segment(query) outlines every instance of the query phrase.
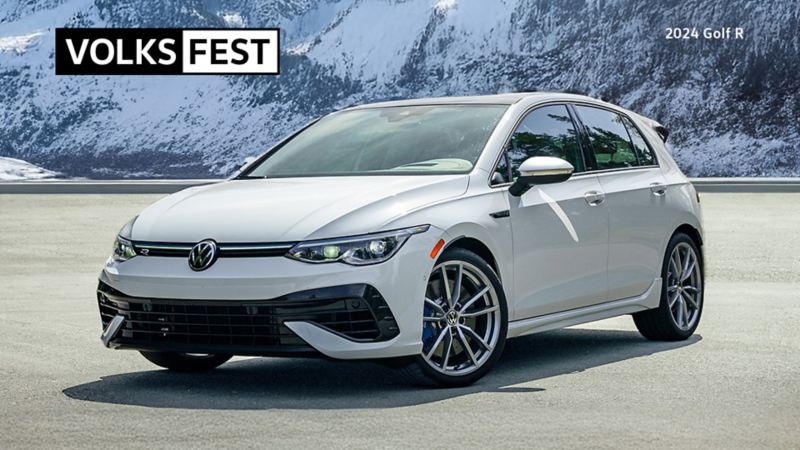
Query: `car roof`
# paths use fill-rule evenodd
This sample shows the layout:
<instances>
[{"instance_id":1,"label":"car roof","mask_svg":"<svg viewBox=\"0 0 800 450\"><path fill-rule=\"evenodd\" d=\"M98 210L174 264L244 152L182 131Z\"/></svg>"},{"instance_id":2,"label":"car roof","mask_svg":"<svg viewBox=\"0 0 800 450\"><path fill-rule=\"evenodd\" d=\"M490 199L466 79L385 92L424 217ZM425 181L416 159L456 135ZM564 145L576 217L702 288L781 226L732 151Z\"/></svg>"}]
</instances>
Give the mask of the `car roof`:
<instances>
[{"instance_id":1,"label":"car roof","mask_svg":"<svg viewBox=\"0 0 800 450\"><path fill-rule=\"evenodd\" d=\"M614 104L598 99L583 95L557 92L517 92L488 95L441 97L420 98L388 101L365 104L350 107L339 111L359 110L375 108L434 105L484 104L489 105L512 105L524 100L537 103L551 101L585 103L603 106L634 116L652 128L665 142L669 132L663 125L654 120Z\"/></svg>"},{"instance_id":2,"label":"car roof","mask_svg":"<svg viewBox=\"0 0 800 450\"><path fill-rule=\"evenodd\" d=\"M489 104L510 105L526 99L535 99L545 101L549 100L574 101L587 101L595 103L605 103L593 98L581 95L552 92L521 92L517 93L507 93L490 95L437 97L396 100L365 104L346 108L346 110L352 110L387 107L411 106L434 105L457 104Z\"/></svg>"}]
</instances>

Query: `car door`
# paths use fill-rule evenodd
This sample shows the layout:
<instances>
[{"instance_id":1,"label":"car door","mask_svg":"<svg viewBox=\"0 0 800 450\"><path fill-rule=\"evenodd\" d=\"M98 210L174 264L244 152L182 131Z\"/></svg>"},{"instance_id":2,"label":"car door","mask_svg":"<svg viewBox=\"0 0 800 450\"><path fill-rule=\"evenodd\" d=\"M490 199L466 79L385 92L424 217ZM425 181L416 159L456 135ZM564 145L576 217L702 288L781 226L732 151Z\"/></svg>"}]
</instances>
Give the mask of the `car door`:
<instances>
[{"instance_id":1,"label":"car door","mask_svg":"<svg viewBox=\"0 0 800 450\"><path fill-rule=\"evenodd\" d=\"M662 173L650 147L631 119L618 112L594 106L576 105L574 107L586 133L591 151L589 165L594 168L605 196L605 202L609 212L609 242L608 275L609 301L636 296L645 292L659 275L663 257L661 248L666 232L665 227L671 224L665 201L669 193Z\"/></svg>"},{"instance_id":2,"label":"car door","mask_svg":"<svg viewBox=\"0 0 800 450\"><path fill-rule=\"evenodd\" d=\"M514 300L515 319L527 318L604 302L607 297L607 277L606 268L608 237L608 213L602 199L602 190L596 175L585 172L585 165L577 128L566 105L546 105L528 112L514 132L499 167L500 172L507 170L506 180L513 180L519 175L518 167L525 159L536 156L550 156L568 160L575 168L575 173L569 180L559 183L535 186L520 197L509 196L514 259Z\"/></svg>"}]
</instances>

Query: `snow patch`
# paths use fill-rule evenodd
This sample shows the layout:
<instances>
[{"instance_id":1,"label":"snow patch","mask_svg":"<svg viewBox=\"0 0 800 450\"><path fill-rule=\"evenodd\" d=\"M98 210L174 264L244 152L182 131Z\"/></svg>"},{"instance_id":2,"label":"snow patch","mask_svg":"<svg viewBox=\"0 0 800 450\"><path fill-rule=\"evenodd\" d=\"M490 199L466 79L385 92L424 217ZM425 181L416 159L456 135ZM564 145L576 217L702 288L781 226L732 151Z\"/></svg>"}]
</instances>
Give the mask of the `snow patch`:
<instances>
[{"instance_id":1,"label":"snow patch","mask_svg":"<svg viewBox=\"0 0 800 450\"><path fill-rule=\"evenodd\" d=\"M22 160L5 157L0 157L0 181L9 181L32 180L51 179L57 177L59 173L45 169Z\"/></svg>"},{"instance_id":2,"label":"snow patch","mask_svg":"<svg viewBox=\"0 0 800 450\"><path fill-rule=\"evenodd\" d=\"M246 26L246 22L240 13L236 12L231 13L224 13L220 16L227 25L234 28L243 28Z\"/></svg>"},{"instance_id":3,"label":"snow patch","mask_svg":"<svg viewBox=\"0 0 800 450\"><path fill-rule=\"evenodd\" d=\"M35 39L44 34L43 32L35 32L31 34L19 36L9 36L0 38L0 52L23 54Z\"/></svg>"},{"instance_id":4,"label":"snow patch","mask_svg":"<svg viewBox=\"0 0 800 450\"><path fill-rule=\"evenodd\" d=\"M443 13L456 8L457 6L457 0L438 0L434 6L434 10L439 13Z\"/></svg>"},{"instance_id":5,"label":"snow patch","mask_svg":"<svg viewBox=\"0 0 800 450\"><path fill-rule=\"evenodd\" d=\"M311 47L311 43L309 42L305 42L307 43L302 43L288 49L286 50L287 54L301 55L306 54L307 54Z\"/></svg>"}]
</instances>

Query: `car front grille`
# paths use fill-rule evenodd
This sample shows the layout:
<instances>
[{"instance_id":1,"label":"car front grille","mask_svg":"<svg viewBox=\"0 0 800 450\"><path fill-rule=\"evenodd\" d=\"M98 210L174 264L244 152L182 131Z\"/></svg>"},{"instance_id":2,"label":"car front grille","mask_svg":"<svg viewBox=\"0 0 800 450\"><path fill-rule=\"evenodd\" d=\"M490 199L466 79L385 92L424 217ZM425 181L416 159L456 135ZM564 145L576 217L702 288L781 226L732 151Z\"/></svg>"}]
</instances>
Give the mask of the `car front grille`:
<instances>
[{"instance_id":1,"label":"car front grille","mask_svg":"<svg viewBox=\"0 0 800 450\"><path fill-rule=\"evenodd\" d=\"M312 352L312 348L285 326L285 322L297 321L310 322L351 340L359 342L373 342L391 339L399 333L394 317L380 293L373 287L363 284L350 285L304 291L269 300L249 301L226 301L159 299L130 297L101 282L98 288L98 301L104 329L116 315L122 315L125 319L122 327L111 342L112 346L153 350L165 350L204 353L228 353L246 355L265 355L279 353L299 353Z\"/></svg>"},{"instance_id":2,"label":"car front grille","mask_svg":"<svg viewBox=\"0 0 800 450\"><path fill-rule=\"evenodd\" d=\"M274 257L285 256L295 243L218 243L219 251L219 256L223 258L240 257ZM137 255L148 256L173 257L187 257L195 244L191 243L175 243L132 241L133 247Z\"/></svg>"}]
</instances>

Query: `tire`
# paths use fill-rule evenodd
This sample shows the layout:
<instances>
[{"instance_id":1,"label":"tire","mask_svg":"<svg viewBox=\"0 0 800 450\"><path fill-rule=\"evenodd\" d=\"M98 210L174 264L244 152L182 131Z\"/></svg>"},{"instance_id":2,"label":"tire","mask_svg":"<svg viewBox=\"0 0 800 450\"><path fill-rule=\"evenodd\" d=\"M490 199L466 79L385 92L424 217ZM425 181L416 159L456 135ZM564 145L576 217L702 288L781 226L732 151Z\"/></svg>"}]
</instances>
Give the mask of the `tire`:
<instances>
[{"instance_id":1,"label":"tire","mask_svg":"<svg viewBox=\"0 0 800 450\"><path fill-rule=\"evenodd\" d=\"M458 247L447 250L441 255L428 279L423 318L423 353L413 357L404 370L417 382L431 383L443 387L455 387L471 385L485 375L500 357L505 346L508 324L507 304L502 285L498 277L489 264L473 252ZM461 281L457 293L455 283Z\"/></svg>"},{"instance_id":2,"label":"tire","mask_svg":"<svg viewBox=\"0 0 800 450\"><path fill-rule=\"evenodd\" d=\"M676 233L669 241L662 265L662 289L660 303L657 308L633 314L634 323L641 334L649 340L668 341L676 341L685 340L693 334L699 324L704 302L704 272L702 255L694 240L684 233ZM688 271L686 258L690 258ZM678 253L677 262L675 258L676 248ZM677 268L679 262L681 267Z\"/></svg>"},{"instance_id":3,"label":"tire","mask_svg":"<svg viewBox=\"0 0 800 450\"><path fill-rule=\"evenodd\" d=\"M172 352L159 352L139 351L149 361L159 366L173 371L182 372L206 372L216 368L231 359L232 355L200 355Z\"/></svg>"}]
</instances>

